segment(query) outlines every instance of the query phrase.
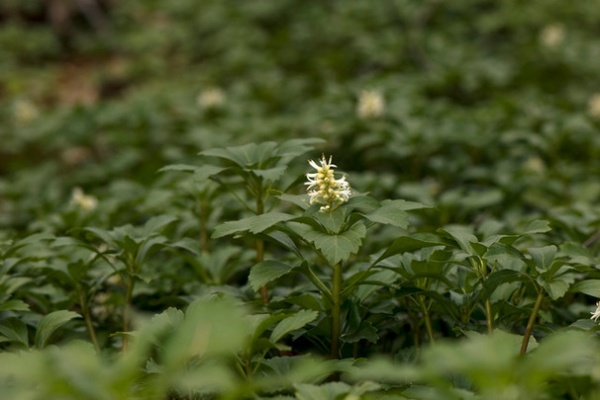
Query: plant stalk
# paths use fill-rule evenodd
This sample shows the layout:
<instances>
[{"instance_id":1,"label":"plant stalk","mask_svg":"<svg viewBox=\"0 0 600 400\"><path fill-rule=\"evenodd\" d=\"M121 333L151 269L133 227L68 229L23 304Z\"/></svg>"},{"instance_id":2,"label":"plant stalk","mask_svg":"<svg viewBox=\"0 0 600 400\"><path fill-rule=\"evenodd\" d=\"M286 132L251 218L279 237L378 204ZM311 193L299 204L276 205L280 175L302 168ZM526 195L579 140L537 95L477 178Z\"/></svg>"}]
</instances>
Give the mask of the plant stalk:
<instances>
[{"instance_id":1,"label":"plant stalk","mask_svg":"<svg viewBox=\"0 0 600 400\"><path fill-rule=\"evenodd\" d=\"M340 359L340 344L341 322L341 303L342 273L342 267L341 263L336 263L333 267L332 294L332 308L331 347L331 357L335 359Z\"/></svg>"},{"instance_id":2,"label":"plant stalk","mask_svg":"<svg viewBox=\"0 0 600 400\"><path fill-rule=\"evenodd\" d=\"M418 294L419 303L421 307L423 313L425 324L426 329L429 339L430 343L434 345L435 341L430 316L428 309L423 299L423 296L419 295Z\"/></svg>"},{"instance_id":3,"label":"plant stalk","mask_svg":"<svg viewBox=\"0 0 600 400\"><path fill-rule=\"evenodd\" d=\"M543 298L543 291L539 291L538 295L537 297L531 314L526 328L521 346L520 352L521 356L526 354L529 341L533 328L534 324L542 302Z\"/></svg>"},{"instance_id":4,"label":"plant stalk","mask_svg":"<svg viewBox=\"0 0 600 400\"><path fill-rule=\"evenodd\" d=\"M261 239L257 239L256 242L256 262L259 263L263 261L264 261L264 241ZM265 305L269 303L268 291L266 285L260 288L261 295L262 301Z\"/></svg>"},{"instance_id":5,"label":"plant stalk","mask_svg":"<svg viewBox=\"0 0 600 400\"><path fill-rule=\"evenodd\" d=\"M262 196L262 184L259 180L258 184L258 188L256 196L256 215L262 215L264 212L264 204ZM256 239L256 262L259 263L264 261L264 239ZM266 285L261 287L260 291L263 304L268 304L269 300L268 291Z\"/></svg>"},{"instance_id":6,"label":"plant stalk","mask_svg":"<svg viewBox=\"0 0 600 400\"><path fill-rule=\"evenodd\" d=\"M96 352L100 352L100 348L92 321L88 303L85 297L85 294L81 287L78 284L77 289L79 297L79 301L82 312L87 330Z\"/></svg>"},{"instance_id":7,"label":"plant stalk","mask_svg":"<svg viewBox=\"0 0 600 400\"><path fill-rule=\"evenodd\" d=\"M123 331L124 335L122 337L122 350L125 352L128 346L128 337L126 333L130 331L131 325L131 312L132 304L131 306L133 290L135 281L134 280L134 276L128 274L127 279L124 308L123 321Z\"/></svg>"},{"instance_id":8,"label":"plant stalk","mask_svg":"<svg viewBox=\"0 0 600 400\"><path fill-rule=\"evenodd\" d=\"M489 298L488 297L485 301L486 322L488 334L491 335L493 332L493 319L491 307L491 303Z\"/></svg>"}]
</instances>

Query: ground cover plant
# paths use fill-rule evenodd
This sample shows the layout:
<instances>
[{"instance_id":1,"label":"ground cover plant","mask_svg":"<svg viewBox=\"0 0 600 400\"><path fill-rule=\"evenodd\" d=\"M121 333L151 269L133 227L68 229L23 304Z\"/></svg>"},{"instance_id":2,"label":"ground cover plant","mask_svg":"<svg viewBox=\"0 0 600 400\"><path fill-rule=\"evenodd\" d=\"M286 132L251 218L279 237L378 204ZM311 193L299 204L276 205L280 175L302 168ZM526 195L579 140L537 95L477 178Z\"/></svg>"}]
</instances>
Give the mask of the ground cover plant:
<instances>
[{"instance_id":1,"label":"ground cover plant","mask_svg":"<svg viewBox=\"0 0 600 400\"><path fill-rule=\"evenodd\" d=\"M593 2L572 3L472 0L371 2L360 0L313 2L290 0L242 2L225 0L120 2L105 0L63 2L3 1L0 5L0 353L0 398L15 399L597 399L600 395L599 298L600 198L600 74L600 8Z\"/></svg>"}]
</instances>

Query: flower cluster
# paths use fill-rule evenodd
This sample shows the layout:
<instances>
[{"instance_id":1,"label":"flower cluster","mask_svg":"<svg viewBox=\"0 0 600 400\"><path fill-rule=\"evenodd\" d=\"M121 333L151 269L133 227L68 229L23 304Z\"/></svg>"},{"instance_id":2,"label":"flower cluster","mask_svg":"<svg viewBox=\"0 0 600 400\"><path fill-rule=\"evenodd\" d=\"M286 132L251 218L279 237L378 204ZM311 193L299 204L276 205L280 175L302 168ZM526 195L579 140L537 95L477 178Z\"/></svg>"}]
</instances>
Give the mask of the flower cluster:
<instances>
[{"instance_id":1,"label":"flower cluster","mask_svg":"<svg viewBox=\"0 0 600 400\"><path fill-rule=\"evenodd\" d=\"M366 119L375 118L379 117L383 115L385 111L385 102L383 97L378 91L370 90L363 90L360 94L358 101L356 112L358 116L362 119Z\"/></svg>"},{"instance_id":2,"label":"flower cluster","mask_svg":"<svg viewBox=\"0 0 600 400\"><path fill-rule=\"evenodd\" d=\"M344 175L339 179L335 179L334 170L337 166L331 163L332 157L330 156L328 161L323 154L319 162L319 166L314 160L309 160L309 164L316 169L316 173L310 173L306 174L308 182L304 183L308 186L307 190L310 198L310 204L320 204L324 205L320 209L321 212L327 212L332 211L340 205L348 200L351 194L350 186Z\"/></svg>"},{"instance_id":3,"label":"flower cluster","mask_svg":"<svg viewBox=\"0 0 600 400\"><path fill-rule=\"evenodd\" d=\"M566 34L564 26L560 24L552 24L547 26L541 31L540 36L540 40L543 45L548 48L553 48L559 45L564 42Z\"/></svg>"},{"instance_id":4,"label":"flower cluster","mask_svg":"<svg viewBox=\"0 0 600 400\"><path fill-rule=\"evenodd\" d=\"M589 318L596 322L600 317L600 301L596 303L596 310L593 312L591 312L592 316Z\"/></svg>"},{"instance_id":5,"label":"flower cluster","mask_svg":"<svg viewBox=\"0 0 600 400\"><path fill-rule=\"evenodd\" d=\"M221 89L216 87L212 87L205 90L197 97L197 102L198 106L202 109L215 109L219 108L223 106L225 102L225 92Z\"/></svg>"},{"instance_id":6,"label":"flower cluster","mask_svg":"<svg viewBox=\"0 0 600 400\"><path fill-rule=\"evenodd\" d=\"M92 196L85 194L81 188L77 187L73 189L71 200L71 205L75 206L79 208L84 211L90 211L96 208L98 202L96 198Z\"/></svg>"},{"instance_id":7,"label":"flower cluster","mask_svg":"<svg viewBox=\"0 0 600 400\"><path fill-rule=\"evenodd\" d=\"M592 96L591 97L588 102L588 112L591 117L595 119L600 119L600 93L597 93Z\"/></svg>"}]
</instances>

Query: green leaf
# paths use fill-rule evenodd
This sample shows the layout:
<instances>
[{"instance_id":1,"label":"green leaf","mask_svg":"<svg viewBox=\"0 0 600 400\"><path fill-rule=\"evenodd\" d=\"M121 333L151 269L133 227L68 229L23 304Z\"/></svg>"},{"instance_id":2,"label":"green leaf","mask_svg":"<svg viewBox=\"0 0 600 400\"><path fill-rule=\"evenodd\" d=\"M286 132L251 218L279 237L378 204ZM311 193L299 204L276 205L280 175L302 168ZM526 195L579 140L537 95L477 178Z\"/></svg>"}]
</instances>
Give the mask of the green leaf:
<instances>
[{"instance_id":1,"label":"green leaf","mask_svg":"<svg viewBox=\"0 0 600 400\"><path fill-rule=\"evenodd\" d=\"M587 280L581 281L572 286L568 291L575 293L583 293L600 299L600 279L589 279Z\"/></svg>"},{"instance_id":2,"label":"green leaf","mask_svg":"<svg viewBox=\"0 0 600 400\"><path fill-rule=\"evenodd\" d=\"M562 279L558 278L550 281L541 281L540 283L542 287L543 287L553 300L556 300L562 297L568 291L569 287L569 283Z\"/></svg>"},{"instance_id":3,"label":"green leaf","mask_svg":"<svg viewBox=\"0 0 600 400\"><path fill-rule=\"evenodd\" d=\"M483 283L484 289L481 294L483 297L483 299L487 298L491 296L498 286L505 283L509 283L517 281L523 281L527 282L528 278L523 274L517 271L506 269L500 269L489 274Z\"/></svg>"},{"instance_id":4,"label":"green leaf","mask_svg":"<svg viewBox=\"0 0 600 400\"><path fill-rule=\"evenodd\" d=\"M143 264L147 256L152 250L155 246L164 246L164 244L167 240L167 238L163 236L154 236L156 237L151 237L147 240L145 240L139 248L137 252L136 260L136 264L139 268Z\"/></svg>"},{"instance_id":5,"label":"green leaf","mask_svg":"<svg viewBox=\"0 0 600 400\"><path fill-rule=\"evenodd\" d=\"M315 145L320 144L324 144L325 140L318 138L305 138L303 139L294 139L288 140L282 143L279 147L278 151L278 155L290 159L297 157L313 149Z\"/></svg>"},{"instance_id":6,"label":"green leaf","mask_svg":"<svg viewBox=\"0 0 600 400\"><path fill-rule=\"evenodd\" d=\"M342 340L347 343L355 343L363 339L365 339L371 343L375 343L378 341L379 337L377 333L379 331L372 324L372 323L366 320L362 320L358 328L352 332L347 333L342 336Z\"/></svg>"},{"instance_id":7,"label":"green leaf","mask_svg":"<svg viewBox=\"0 0 600 400\"><path fill-rule=\"evenodd\" d=\"M9 342L15 342L27 347L29 346L28 332L27 327L21 320L15 318L11 318L2 322L0 325L0 335L4 336L5 339L2 341Z\"/></svg>"},{"instance_id":8,"label":"green leaf","mask_svg":"<svg viewBox=\"0 0 600 400\"><path fill-rule=\"evenodd\" d=\"M406 252L410 252L424 248L444 245L437 236L430 234L416 234L411 236L402 236L394 241L386 250L374 263L375 264L381 261L397 254L401 254Z\"/></svg>"},{"instance_id":9,"label":"green leaf","mask_svg":"<svg viewBox=\"0 0 600 400\"><path fill-rule=\"evenodd\" d=\"M557 252L557 247L553 245L536 248L529 248L528 251L537 266L539 271L545 271L549 270L551 266Z\"/></svg>"},{"instance_id":10,"label":"green leaf","mask_svg":"<svg viewBox=\"0 0 600 400\"><path fill-rule=\"evenodd\" d=\"M377 200L369 196L361 195L353 195L346 204L346 208L349 208L361 212L366 213L370 213L375 211L382 206Z\"/></svg>"},{"instance_id":11,"label":"green leaf","mask_svg":"<svg viewBox=\"0 0 600 400\"><path fill-rule=\"evenodd\" d=\"M409 224L408 219L409 217L405 210L407 206L407 202L404 200L387 200L381 203L383 205L373 212L365 215L366 218L373 222L390 225L406 229Z\"/></svg>"},{"instance_id":12,"label":"green leaf","mask_svg":"<svg viewBox=\"0 0 600 400\"><path fill-rule=\"evenodd\" d=\"M236 221L229 221L219 225L215 229L212 235L212 238L219 238L225 236L249 232L253 234L258 234L270 228L280 222L286 221L294 218L294 215L276 212L273 212L249 217Z\"/></svg>"},{"instance_id":13,"label":"green leaf","mask_svg":"<svg viewBox=\"0 0 600 400\"><path fill-rule=\"evenodd\" d=\"M62 326L74 318L81 318L81 315L75 312L64 310L59 310L44 316L39 322L36 333L34 343L37 348L43 348L53 333Z\"/></svg>"},{"instance_id":14,"label":"green leaf","mask_svg":"<svg viewBox=\"0 0 600 400\"><path fill-rule=\"evenodd\" d=\"M255 169L251 171L258 176L269 182L274 182L278 180L285 172L288 166L281 166L267 169Z\"/></svg>"},{"instance_id":15,"label":"green leaf","mask_svg":"<svg viewBox=\"0 0 600 400\"><path fill-rule=\"evenodd\" d=\"M454 226L450 226L444 229L438 229L439 232L445 233L451 237L461 249L467 253L467 254L475 256L478 255L472 244L474 243L478 243L477 237L471 232L471 228L466 226L460 226L456 225Z\"/></svg>"},{"instance_id":16,"label":"green leaf","mask_svg":"<svg viewBox=\"0 0 600 400\"><path fill-rule=\"evenodd\" d=\"M248 280L253 290L257 291L266 284L292 271L296 266L289 265L275 260L267 260L257 264L251 268Z\"/></svg>"},{"instance_id":17,"label":"green leaf","mask_svg":"<svg viewBox=\"0 0 600 400\"><path fill-rule=\"evenodd\" d=\"M317 231L312 228L308 229L304 232L306 239L314 244L316 248L320 250L330 265L334 265L349 258L351 254L357 253L360 248L363 239L366 235L366 229L365 225L361 223L357 223L346 231L339 234L328 234Z\"/></svg>"},{"instance_id":18,"label":"green leaf","mask_svg":"<svg viewBox=\"0 0 600 400\"><path fill-rule=\"evenodd\" d=\"M12 299L0 304L0 312L3 311L13 310L14 311L29 311L29 305L24 302L21 300L16 299Z\"/></svg>"},{"instance_id":19,"label":"green leaf","mask_svg":"<svg viewBox=\"0 0 600 400\"><path fill-rule=\"evenodd\" d=\"M318 317L319 313L318 311L310 310L302 310L297 313L291 316L284 319L277 324L271 333L270 340L275 343L279 341L283 337L289 333L293 331L297 330L303 327L309 323L313 321Z\"/></svg>"},{"instance_id":20,"label":"green leaf","mask_svg":"<svg viewBox=\"0 0 600 400\"><path fill-rule=\"evenodd\" d=\"M169 215L161 215L154 217L150 218L144 225L142 234L142 237L146 237L152 234L159 233L168 225L177 220L177 218L173 216Z\"/></svg>"},{"instance_id":21,"label":"green leaf","mask_svg":"<svg viewBox=\"0 0 600 400\"><path fill-rule=\"evenodd\" d=\"M244 169L257 167L276 155L273 150L278 146L275 142L264 142L262 143L250 143L245 145L222 148L211 149L201 152L200 155L220 158L231 162Z\"/></svg>"},{"instance_id":22,"label":"green leaf","mask_svg":"<svg viewBox=\"0 0 600 400\"><path fill-rule=\"evenodd\" d=\"M314 216L317 221L326 229L328 233L338 234L344 225L346 218L347 212L344 207L340 207L333 211L329 212L317 212Z\"/></svg>"},{"instance_id":23,"label":"green leaf","mask_svg":"<svg viewBox=\"0 0 600 400\"><path fill-rule=\"evenodd\" d=\"M523 232L520 233L521 236L539 233L544 233L550 231L551 229L549 225L549 222L544 220L535 220L528 225Z\"/></svg>"},{"instance_id":24,"label":"green leaf","mask_svg":"<svg viewBox=\"0 0 600 400\"><path fill-rule=\"evenodd\" d=\"M295 385L297 391L295 396L299 400L334 400L343 398L342 396L350 391L351 387L345 383L341 382L331 382L320 385L304 384L300 383Z\"/></svg>"},{"instance_id":25,"label":"green leaf","mask_svg":"<svg viewBox=\"0 0 600 400\"><path fill-rule=\"evenodd\" d=\"M174 165L170 165L160 169L159 172L167 172L171 171L186 172L194 173L195 177L199 180L204 180L208 179L212 176L217 175L223 171L227 168L210 165L197 166L180 164Z\"/></svg>"}]
</instances>

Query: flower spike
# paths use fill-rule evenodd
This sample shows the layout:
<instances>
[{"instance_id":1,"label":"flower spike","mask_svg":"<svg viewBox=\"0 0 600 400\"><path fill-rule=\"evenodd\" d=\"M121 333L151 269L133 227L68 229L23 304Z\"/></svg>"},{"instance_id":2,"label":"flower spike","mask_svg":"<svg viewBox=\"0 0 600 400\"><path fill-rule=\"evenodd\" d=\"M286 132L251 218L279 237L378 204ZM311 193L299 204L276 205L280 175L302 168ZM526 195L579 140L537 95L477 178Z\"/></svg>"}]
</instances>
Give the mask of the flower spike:
<instances>
[{"instance_id":1,"label":"flower spike","mask_svg":"<svg viewBox=\"0 0 600 400\"><path fill-rule=\"evenodd\" d=\"M307 191L310 198L310 204L321 204L320 212L329 212L334 210L340 205L348 200L351 194L350 186L344 175L339 179L335 179L334 170L337 166L332 163L332 156L327 160L323 154L318 164L312 160L307 161L316 171L315 173L306 173L307 181L304 185L308 185Z\"/></svg>"}]
</instances>

